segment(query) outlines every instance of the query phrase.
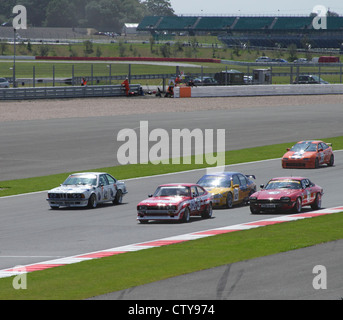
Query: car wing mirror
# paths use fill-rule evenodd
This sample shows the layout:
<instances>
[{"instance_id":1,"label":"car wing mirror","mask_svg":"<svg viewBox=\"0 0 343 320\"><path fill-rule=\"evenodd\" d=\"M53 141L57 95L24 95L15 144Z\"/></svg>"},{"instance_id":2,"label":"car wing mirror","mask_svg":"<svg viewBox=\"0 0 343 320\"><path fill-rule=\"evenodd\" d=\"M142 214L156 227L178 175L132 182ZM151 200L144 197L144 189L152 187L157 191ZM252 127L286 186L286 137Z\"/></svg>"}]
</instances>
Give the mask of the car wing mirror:
<instances>
[{"instance_id":1,"label":"car wing mirror","mask_svg":"<svg viewBox=\"0 0 343 320\"><path fill-rule=\"evenodd\" d=\"M151 194L148 195L149 199L150 198L154 196Z\"/></svg>"},{"instance_id":2,"label":"car wing mirror","mask_svg":"<svg viewBox=\"0 0 343 320\"><path fill-rule=\"evenodd\" d=\"M262 189L264 189L265 185L263 184L261 184L260 187Z\"/></svg>"}]
</instances>

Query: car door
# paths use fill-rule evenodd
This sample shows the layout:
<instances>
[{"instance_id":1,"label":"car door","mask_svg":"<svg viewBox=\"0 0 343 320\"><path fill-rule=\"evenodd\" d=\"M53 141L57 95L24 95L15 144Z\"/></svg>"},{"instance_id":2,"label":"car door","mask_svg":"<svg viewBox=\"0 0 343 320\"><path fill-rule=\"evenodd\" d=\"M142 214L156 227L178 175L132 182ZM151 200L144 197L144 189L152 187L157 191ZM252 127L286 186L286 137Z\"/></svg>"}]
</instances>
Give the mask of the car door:
<instances>
[{"instance_id":1,"label":"car door","mask_svg":"<svg viewBox=\"0 0 343 320\"><path fill-rule=\"evenodd\" d=\"M238 177L240 181L240 189L239 200L242 201L246 198L249 197L249 189L247 183L246 177L241 174L239 174Z\"/></svg>"},{"instance_id":2,"label":"car door","mask_svg":"<svg viewBox=\"0 0 343 320\"><path fill-rule=\"evenodd\" d=\"M106 174L106 177L109 183L110 200L114 200L117 192L117 180L109 174Z\"/></svg>"},{"instance_id":3,"label":"car door","mask_svg":"<svg viewBox=\"0 0 343 320\"><path fill-rule=\"evenodd\" d=\"M330 159L331 155L330 150L328 145L324 143L322 143L320 144L322 149L323 149L324 158L323 163L329 163L330 161Z\"/></svg>"},{"instance_id":4,"label":"car door","mask_svg":"<svg viewBox=\"0 0 343 320\"><path fill-rule=\"evenodd\" d=\"M101 202L105 202L111 200L111 194L110 192L111 188L109 184L108 180L105 174L101 174L99 178L99 186L101 197L102 198L98 201Z\"/></svg>"},{"instance_id":5,"label":"car door","mask_svg":"<svg viewBox=\"0 0 343 320\"><path fill-rule=\"evenodd\" d=\"M233 202L235 203L239 202L240 196L240 180L237 174L232 176L232 180L233 198Z\"/></svg>"},{"instance_id":6,"label":"car door","mask_svg":"<svg viewBox=\"0 0 343 320\"><path fill-rule=\"evenodd\" d=\"M303 206L311 203L312 201L311 187L308 179L304 179L301 181L302 189L302 204Z\"/></svg>"},{"instance_id":7,"label":"car door","mask_svg":"<svg viewBox=\"0 0 343 320\"><path fill-rule=\"evenodd\" d=\"M199 203L200 201L199 211L203 212L206 208L206 205L208 197L206 195L206 191L202 188L199 186L197 186L198 195Z\"/></svg>"},{"instance_id":8,"label":"car door","mask_svg":"<svg viewBox=\"0 0 343 320\"><path fill-rule=\"evenodd\" d=\"M191 215L195 215L199 213L200 211L200 205L201 207L200 199L198 194L197 187L195 186L191 186L191 194L192 198L190 207L191 213Z\"/></svg>"}]
</instances>

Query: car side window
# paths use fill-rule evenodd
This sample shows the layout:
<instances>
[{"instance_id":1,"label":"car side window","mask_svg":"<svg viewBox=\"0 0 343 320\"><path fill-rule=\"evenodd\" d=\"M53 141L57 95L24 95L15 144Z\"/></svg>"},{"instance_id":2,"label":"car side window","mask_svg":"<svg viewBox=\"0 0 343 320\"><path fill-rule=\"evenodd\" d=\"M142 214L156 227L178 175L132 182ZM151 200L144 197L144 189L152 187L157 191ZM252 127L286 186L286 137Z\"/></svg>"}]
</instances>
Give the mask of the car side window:
<instances>
[{"instance_id":1,"label":"car side window","mask_svg":"<svg viewBox=\"0 0 343 320\"><path fill-rule=\"evenodd\" d=\"M199 196L203 195L205 192L205 190L200 187L197 187L197 189Z\"/></svg>"},{"instance_id":2,"label":"car side window","mask_svg":"<svg viewBox=\"0 0 343 320\"><path fill-rule=\"evenodd\" d=\"M323 150L327 149L328 147L328 145L324 143L322 143L322 146Z\"/></svg>"},{"instance_id":3,"label":"car side window","mask_svg":"<svg viewBox=\"0 0 343 320\"><path fill-rule=\"evenodd\" d=\"M239 175L239 178L241 187L244 187L242 188L246 187L247 183L245 177L243 175Z\"/></svg>"},{"instance_id":4,"label":"car side window","mask_svg":"<svg viewBox=\"0 0 343 320\"><path fill-rule=\"evenodd\" d=\"M109 184L107 179L105 175L101 175L99 179L99 181L100 185L101 185L105 186Z\"/></svg>"},{"instance_id":5,"label":"car side window","mask_svg":"<svg viewBox=\"0 0 343 320\"><path fill-rule=\"evenodd\" d=\"M108 174L106 176L109 183L109 184L113 184L112 185L116 183L116 181L113 177Z\"/></svg>"},{"instance_id":6,"label":"car side window","mask_svg":"<svg viewBox=\"0 0 343 320\"><path fill-rule=\"evenodd\" d=\"M238 185L236 184L240 185L239 179L237 175L234 175L232 179L233 181L233 185Z\"/></svg>"},{"instance_id":7,"label":"car side window","mask_svg":"<svg viewBox=\"0 0 343 320\"><path fill-rule=\"evenodd\" d=\"M197 188L194 186L191 187L191 192L192 196L197 197L198 195Z\"/></svg>"},{"instance_id":8,"label":"car side window","mask_svg":"<svg viewBox=\"0 0 343 320\"><path fill-rule=\"evenodd\" d=\"M303 180L301 181L302 189L306 189L306 184L305 180Z\"/></svg>"}]
</instances>

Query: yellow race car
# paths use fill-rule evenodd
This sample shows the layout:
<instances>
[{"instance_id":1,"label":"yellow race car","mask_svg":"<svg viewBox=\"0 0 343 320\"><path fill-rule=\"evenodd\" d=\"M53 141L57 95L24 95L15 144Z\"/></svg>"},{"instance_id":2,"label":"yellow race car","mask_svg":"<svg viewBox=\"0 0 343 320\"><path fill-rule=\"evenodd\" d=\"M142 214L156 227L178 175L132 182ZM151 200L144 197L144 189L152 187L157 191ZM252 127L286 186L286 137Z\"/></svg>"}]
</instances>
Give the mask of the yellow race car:
<instances>
[{"instance_id":1,"label":"yellow race car","mask_svg":"<svg viewBox=\"0 0 343 320\"><path fill-rule=\"evenodd\" d=\"M255 179L255 175L245 175L241 173L237 172L219 172L221 173L216 173L204 175L197 183L198 184L206 189L213 197L213 207L222 207L231 208L235 205L240 204L244 204L248 203L250 195L256 192L256 183L250 179Z\"/></svg>"}]
</instances>

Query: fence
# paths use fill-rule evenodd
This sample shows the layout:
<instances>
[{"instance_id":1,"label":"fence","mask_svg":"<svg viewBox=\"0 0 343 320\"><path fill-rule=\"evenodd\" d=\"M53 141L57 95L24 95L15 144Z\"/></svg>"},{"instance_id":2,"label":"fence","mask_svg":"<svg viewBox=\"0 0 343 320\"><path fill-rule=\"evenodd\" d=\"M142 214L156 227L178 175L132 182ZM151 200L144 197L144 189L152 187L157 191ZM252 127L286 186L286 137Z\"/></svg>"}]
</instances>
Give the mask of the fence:
<instances>
[{"instance_id":1,"label":"fence","mask_svg":"<svg viewBox=\"0 0 343 320\"><path fill-rule=\"evenodd\" d=\"M42 99L50 99L73 98L101 97L112 97L125 96L125 91L121 85L115 85L111 86L90 86L52 87L30 88L22 88L0 89L0 100L19 100ZM132 92L139 93L140 85L134 84L129 86Z\"/></svg>"}]
</instances>

